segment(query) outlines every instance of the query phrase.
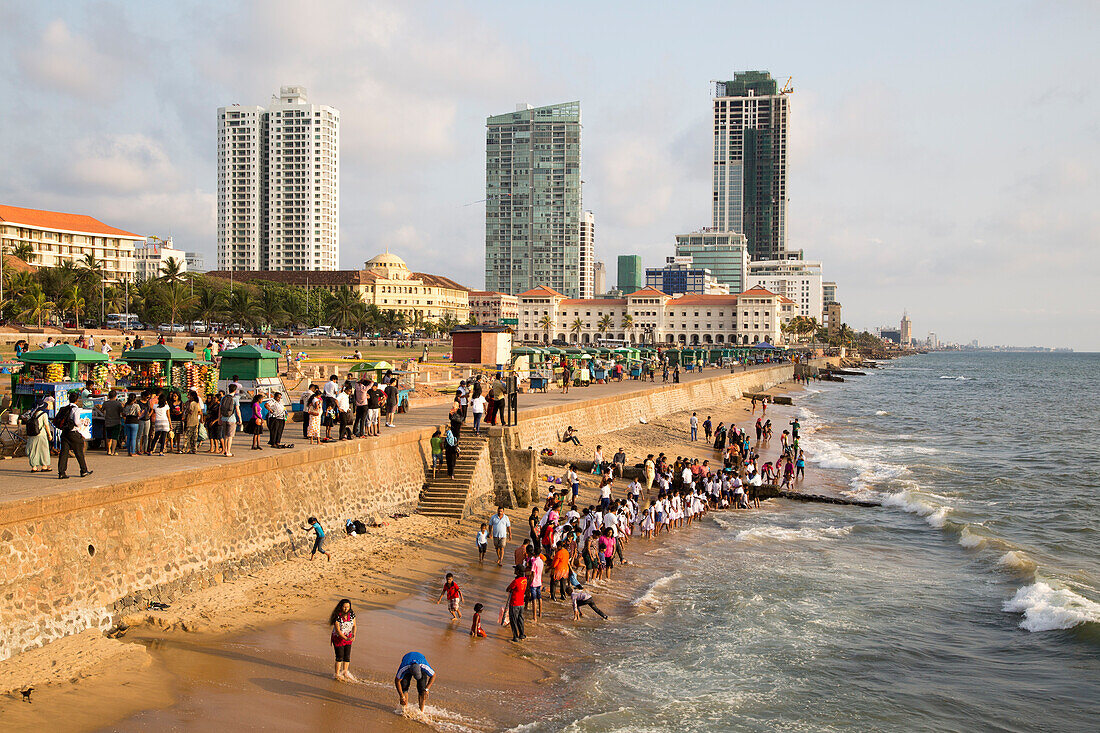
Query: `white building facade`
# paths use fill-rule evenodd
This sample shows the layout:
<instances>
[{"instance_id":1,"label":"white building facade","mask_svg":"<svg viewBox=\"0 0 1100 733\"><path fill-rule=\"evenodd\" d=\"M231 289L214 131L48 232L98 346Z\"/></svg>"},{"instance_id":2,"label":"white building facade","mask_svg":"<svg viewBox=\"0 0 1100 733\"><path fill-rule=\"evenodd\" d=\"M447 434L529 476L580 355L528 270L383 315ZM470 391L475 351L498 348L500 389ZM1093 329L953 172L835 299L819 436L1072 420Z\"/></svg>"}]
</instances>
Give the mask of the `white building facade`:
<instances>
[{"instance_id":1,"label":"white building facade","mask_svg":"<svg viewBox=\"0 0 1100 733\"><path fill-rule=\"evenodd\" d=\"M283 86L268 108L235 105L218 109L218 270L270 270L283 271L336 270L339 262L339 113L333 106L309 104L304 86Z\"/></svg>"},{"instance_id":2,"label":"white building facade","mask_svg":"<svg viewBox=\"0 0 1100 733\"><path fill-rule=\"evenodd\" d=\"M736 295L685 294L675 298L652 288L643 288L622 298L570 299L549 287L541 286L519 295L517 339L526 342L542 343L557 340L580 344L594 344L603 339L616 339L638 344L673 345L750 345L764 341L775 344L780 342L782 325L798 315L798 306L788 299L762 289L755 289Z\"/></svg>"},{"instance_id":3,"label":"white building facade","mask_svg":"<svg viewBox=\"0 0 1100 733\"><path fill-rule=\"evenodd\" d=\"M162 239L155 236L150 236L142 243L135 247L134 252L135 269L136 279L140 281L151 280L160 277L165 266L170 260L174 260L179 266L180 273L188 271L187 252L174 248L172 238Z\"/></svg>"},{"instance_id":4,"label":"white building facade","mask_svg":"<svg viewBox=\"0 0 1100 733\"><path fill-rule=\"evenodd\" d=\"M795 259L753 261L749 265L748 286L763 288L793 300L798 304L802 314L817 319L819 323L824 322L825 316L825 304L821 262Z\"/></svg>"},{"instance_id":5,"label":"white building facade","mask_svg":"<svg viewBox=\"0 0 1100 733\"><path fill-rule=\"evenodd\" d=\"M4 251L9 253L26 244L30 249L29 263L38 267L57 267L66 262L78 263L90 257L100 264L107 282L114 283L133 280L135 273L134 248L144 241L146 237L107 225L91 216L0 205L0 242Z\"/></svg>"}]
</instances>

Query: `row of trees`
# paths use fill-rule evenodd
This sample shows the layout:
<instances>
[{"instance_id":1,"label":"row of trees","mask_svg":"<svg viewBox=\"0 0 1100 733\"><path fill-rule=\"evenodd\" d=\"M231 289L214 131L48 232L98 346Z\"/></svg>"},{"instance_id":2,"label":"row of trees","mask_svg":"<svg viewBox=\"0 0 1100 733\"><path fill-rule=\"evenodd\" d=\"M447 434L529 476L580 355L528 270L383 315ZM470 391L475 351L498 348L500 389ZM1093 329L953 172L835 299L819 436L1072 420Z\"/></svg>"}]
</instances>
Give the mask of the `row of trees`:
<instances>
[{"instance_id":1,"label":"row of trees","mask_svg":"<svg viewBox=\"0 0 1100 733\"><path fill-rule=\"evenodd\" d=\"M357 334L391 333L417 329L432 335L448 332L460 323L456 317L448 314L439 323L425 320L420 312L413 316L363 303L356 292L347 286L332 292L319 288L311 289L262 282L232 285L222 280L184 271L182 264L170 258L162 266L159 277L123 286L106 283L103 265L89 254L78 260L65 262L59 266L30 272L7 267L4 274L4 299L0 303L0 315L4 320L39 325L67 322L101 321L101 314L130 312L146 323L236 323L247 329L293 328L326 325ZM32 253L21 245L9 253L27 262Z\"/></svg>"}]
</instances>

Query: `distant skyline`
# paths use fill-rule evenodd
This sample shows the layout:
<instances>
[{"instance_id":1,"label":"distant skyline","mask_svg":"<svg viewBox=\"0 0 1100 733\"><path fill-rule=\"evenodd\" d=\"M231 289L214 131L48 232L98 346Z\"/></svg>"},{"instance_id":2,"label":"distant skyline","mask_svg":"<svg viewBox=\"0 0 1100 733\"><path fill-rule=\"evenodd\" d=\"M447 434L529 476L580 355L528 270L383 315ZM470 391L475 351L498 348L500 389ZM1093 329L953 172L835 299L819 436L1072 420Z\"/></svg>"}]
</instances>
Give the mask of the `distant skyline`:
<instances>
[{"instance_id":1,"label":"distant skyline","mask_svg":"<svg viewBox=\"0 0 1100 733\"><path fill-rule=\"evenodd\" d=\"M596 213L596 260L615 263L617 254L638 253L646 266L660 265L673 250L674 236L709 224L712 83L741 70L767 70L782 84L791 75L788 246L824 263L825 279L837 281L845 321L858 329L896 323L907 308L918 339L933 331L944 341L1060 346L1099 351L1100 213L1100 99L1091 76L1100 63L1094 32L1100 25L1100 5L1091 2L849 3L623 3L557 3L552 14L528 3L306 2L0 2L0 90L10 102L0 122L1 203L88 214L137 233L173 236L178 247L216 259L216 108L264 102L281 85L304 84L312 97L341 110L341 268L352 268L388 247L416 270L442 273L478 289L484 281L485 118L523 102L538 106L578 98L582 103L584 207Z\"/></svg>"}]
</instances>

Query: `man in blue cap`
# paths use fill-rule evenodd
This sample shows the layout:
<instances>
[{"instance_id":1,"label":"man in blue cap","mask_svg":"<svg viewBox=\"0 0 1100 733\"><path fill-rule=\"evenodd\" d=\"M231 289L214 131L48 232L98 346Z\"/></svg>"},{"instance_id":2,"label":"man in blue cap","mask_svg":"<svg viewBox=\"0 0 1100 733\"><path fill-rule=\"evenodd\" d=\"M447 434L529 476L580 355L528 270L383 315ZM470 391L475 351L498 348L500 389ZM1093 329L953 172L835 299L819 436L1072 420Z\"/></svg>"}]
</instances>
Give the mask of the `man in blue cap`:
<instances>
[{"instance_id":1,"label":"man in blue cap","mask_svg":"<svg viewBox=\"0 0 1100 733\"><path fill-rule=\"evenodd\" d=\"M418 694L419 710L424 711L428 695L428 691L434 681L435 674L434 670L428 663L424 655L418 652L409 652L403 656L395 678L395 686L399 695L400 704L404 707L408 705L408 692L414 678L416 682Z\"/></svg>"}]
</instances>

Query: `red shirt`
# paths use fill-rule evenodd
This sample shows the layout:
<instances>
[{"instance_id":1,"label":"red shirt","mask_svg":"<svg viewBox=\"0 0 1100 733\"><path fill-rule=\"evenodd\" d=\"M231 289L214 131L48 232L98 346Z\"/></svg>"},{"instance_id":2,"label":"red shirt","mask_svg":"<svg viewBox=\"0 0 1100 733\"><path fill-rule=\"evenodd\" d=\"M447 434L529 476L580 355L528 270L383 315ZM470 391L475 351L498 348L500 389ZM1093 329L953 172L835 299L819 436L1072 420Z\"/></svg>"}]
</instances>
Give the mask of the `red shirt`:
<instances>
[{"instance_id":1,"label":"red shirt","mask_svg":"<svg viewBox=\"0 0 1100 733\"><path fill-rule=\"evenodd\" d=\"M446 587L446 597L451 600L459 598L461 594L459 586L455 583L452 583Z\"/></svg>"},{"instance_id":2,"label":"red shirt","mask_svg":"<svg viewBox=\"0 0 1100 733\"><path fill-rule=\"evenodd\" d=\"M526 577L515 577L507 588L510 594L510 606L523 606L525 603L525 598L528 582Z\"/></svg>"}]
</instances>

